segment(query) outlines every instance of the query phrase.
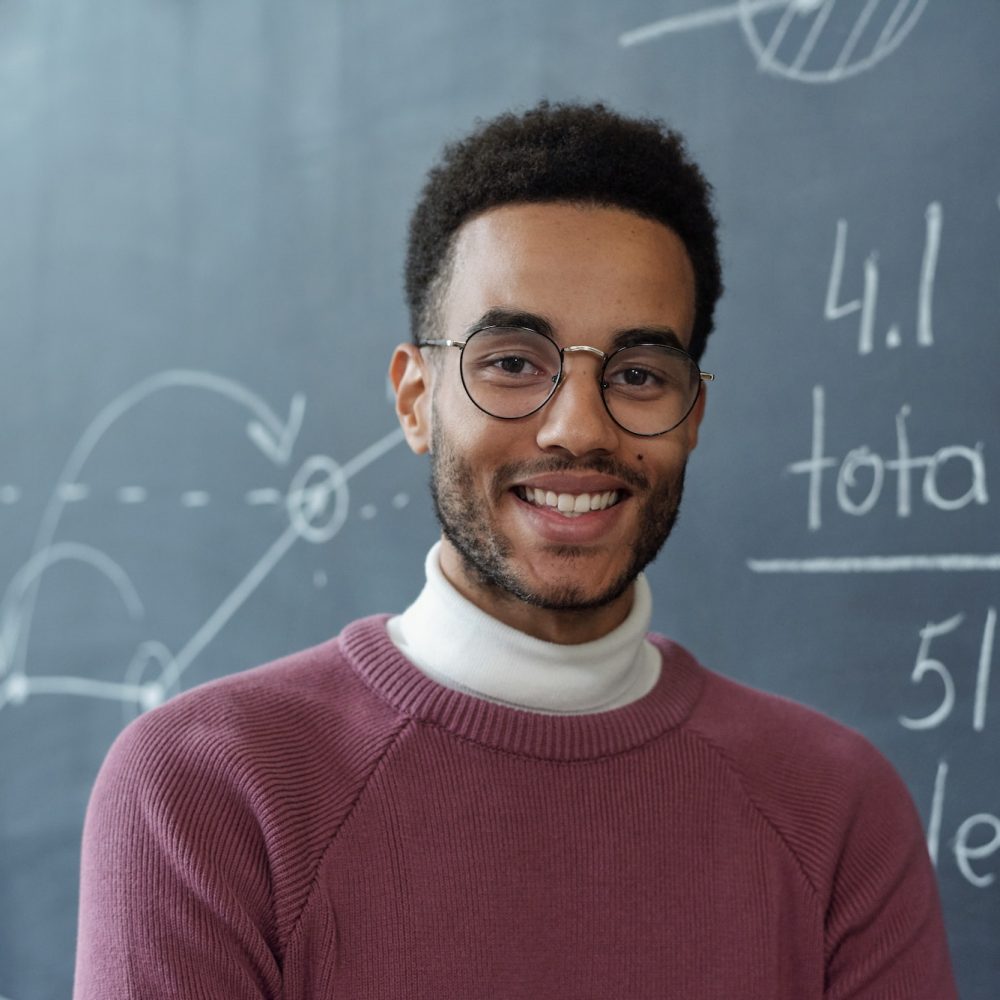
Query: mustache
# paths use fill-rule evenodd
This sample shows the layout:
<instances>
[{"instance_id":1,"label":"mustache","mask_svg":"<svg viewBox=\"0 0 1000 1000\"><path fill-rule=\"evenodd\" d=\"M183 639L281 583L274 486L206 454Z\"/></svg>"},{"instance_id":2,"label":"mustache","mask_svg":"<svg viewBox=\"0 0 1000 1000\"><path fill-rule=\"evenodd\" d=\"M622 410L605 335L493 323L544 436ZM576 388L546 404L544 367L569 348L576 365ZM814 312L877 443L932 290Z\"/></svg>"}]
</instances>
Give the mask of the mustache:
<instances>
[{"instance_id":1,"label":"mustache","mask_svg":"<svg viewBox=\"0 0 1000 1000\"><path fill-rule=\"evenodd\" d=\"M501 483L549 473L576 472L590 472L613 477L621 480L632 490L647 490L650 485L649 480L639 472L609 457L595 456L584 460L575 460L567 458L548 458L527 462L512 462L499 467L494 474L494 482Z\"/></svg>"}]
</instances>

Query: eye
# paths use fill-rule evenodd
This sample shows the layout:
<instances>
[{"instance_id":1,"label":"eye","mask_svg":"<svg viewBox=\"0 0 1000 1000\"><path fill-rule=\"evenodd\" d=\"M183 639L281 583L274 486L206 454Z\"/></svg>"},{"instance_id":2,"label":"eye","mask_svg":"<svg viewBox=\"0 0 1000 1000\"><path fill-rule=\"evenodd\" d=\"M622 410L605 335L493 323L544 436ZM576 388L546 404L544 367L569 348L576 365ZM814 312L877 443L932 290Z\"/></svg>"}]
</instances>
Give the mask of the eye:
<instances>
[{"instance_id":1,"label":"eye","mask_svg":"<svg viewBox=\"0 0 1000 1000\"><path fill-rule=\"evenodd\" d=\"M605 385L612 390L632 394L640 394L644 396L659 395L670 390L671 384L668 374L663 369L637 365L633 363L614 367L606 372Z\"/></svg>"},{"instance_id":2,"label":"eye","mask_svg":"<svg viewBox=\"0 0 1000 1000\"><path fill-rule=\"evenodd\" d=\"M467 343L463 356L465 374L468 380L490 383L498 387L522 388L528 385L546 381L559 370L559 351L549 339L533 331L508 328L488 328L474 334Z\"/></svg>"},{"instance_id":3,"label":"eye","mask_svg":"<svg viewBox=\"0 0 1000 1000\"><path fill-rule=\"evenodd\" d=\"M643 345L622 351L612 357L605 374L605 384L609 390L636 399L657 399L668 395L685 394L691 378L690 364L683 355L657 345Z\"/></svg>"},{"instance_id":4,"label":"eye","mask_svg":"<svg viewBox=\"0 0 1000 1000\"><path fill-rule=\"evenodd\" d=\"M508 356L496 359L491 363L505 373L513 375L525 373L532 373L537 370L532 361L524 357L518 356Z\"/></svg>"},{"instance_id":5,"label":"eye","mask_svg":"<svg viewBox=\"0 0 1000 1000\"><path fill-rule=\"evenodd\" d=\"M637 367L630 367L621 371L618 376L624 384L631 386L644 386L650 381L657 381L656 376L648 370Z\"/></svg>"}]
</instances>

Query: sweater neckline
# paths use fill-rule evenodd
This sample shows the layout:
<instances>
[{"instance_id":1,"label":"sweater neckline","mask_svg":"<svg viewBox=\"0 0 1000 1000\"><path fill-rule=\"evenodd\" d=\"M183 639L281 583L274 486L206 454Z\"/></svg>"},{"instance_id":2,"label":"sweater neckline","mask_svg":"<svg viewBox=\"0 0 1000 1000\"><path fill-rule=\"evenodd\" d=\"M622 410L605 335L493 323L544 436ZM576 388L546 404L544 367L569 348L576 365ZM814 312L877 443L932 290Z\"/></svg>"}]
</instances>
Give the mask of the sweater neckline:
<instances>
[{"instance_id":1,"label":"sweater neckline","mask_svg":"<svg viewBox=\"0 0 1000 1000\"><path fill-rule=\"evenodd\" d=\"M685 649L659 635L648 635L663 659L658 681L645 696L621 707L593 714L554 715L525 710L485 700L438 683L405 658L391 640L385 627L390 615L378 615L352 622L343 629L338 641L350 665L370 688L405 716L498 751L561 762L593 760L634 750L674 729L687 718L696 703L703 684L703 670Z\"/></svg>"},{"instance_id":2,"label":"sweater neckline","mask_svg":"<svg viewBox=\"0 0 1000 1000\"><path fill-rule=\"evenodd\" d=\"M558 714L601 712L620 707L647 694L655 684L661 665L661 655L645 638L651 620L652 602L649 585L642 573L634 581L632 603L628 615L615 629L594 641L565 645L544 641L506 625L467 600L446 578L439 564L440 540L429 551L425 560L425 584L417 598L400 616L389 619L388 634L403 655L439 683L485 699L524 710Z\"/></svg>"}]
</instances>

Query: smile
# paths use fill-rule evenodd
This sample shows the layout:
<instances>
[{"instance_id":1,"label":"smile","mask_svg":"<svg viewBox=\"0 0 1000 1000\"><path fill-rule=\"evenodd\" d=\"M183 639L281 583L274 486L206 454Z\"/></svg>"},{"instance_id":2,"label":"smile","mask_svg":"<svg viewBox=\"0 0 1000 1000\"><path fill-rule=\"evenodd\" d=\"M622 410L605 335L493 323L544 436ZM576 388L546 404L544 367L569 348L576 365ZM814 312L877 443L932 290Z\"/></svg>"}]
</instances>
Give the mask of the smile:
<instances>
[{"instance_id":1,"label":"smile","mask_svg":"<svg viewBox=\"0 0 1000 1000\"><path fill-rule=\"evenodd\" d=\"M603 510L618 503L620 498L619 491L615 490L596 493L556 493L555 491L523 486L517 486L514 491L519 498L534 506L548 508L556 510L565 517L576 517L586 513Z\"/></svg>"}]
</instances>

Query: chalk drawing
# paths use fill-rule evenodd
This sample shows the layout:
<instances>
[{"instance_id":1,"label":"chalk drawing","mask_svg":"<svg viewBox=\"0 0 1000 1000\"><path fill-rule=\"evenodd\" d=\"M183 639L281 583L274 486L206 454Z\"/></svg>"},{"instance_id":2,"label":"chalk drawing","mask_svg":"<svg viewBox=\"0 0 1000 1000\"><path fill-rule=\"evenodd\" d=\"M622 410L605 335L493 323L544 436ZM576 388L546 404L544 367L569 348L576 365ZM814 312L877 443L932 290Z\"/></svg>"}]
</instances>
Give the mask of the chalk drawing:
<instances>
[{"instance_id":1,"label":"chalk drawing","mask_svg":"<svg viewBox=\"0 0 1000 1000\"><path fill-rule=\"evenodd\" d=\"M920 496L924 504L939 511L956 512L972 504L986 505L989 501L983 441L971 445L946 445L927 455L914 455L907 427L907 420L913 409L904 403L895 416L896 454L894 458L884 458L865 445L850 450L841 461L825 453L826 404L824 386L818 385L813 388L813 416L811 457L787 465L787 473L807 475L809 479L807 521L809 531L816 532L823 526L821 499L825 473L840 465L834 481L835 498L840 511L858 517L867 515L879 503L888 472L896 476L895 511L897 518L908 518L912 512L915 479L920 483ZM941 469L956 464L968 477L968 486L963 494L952 496L943 496L938 482Z\"/></svg>"},{"instance_id":2,"label":"chalk drawing","mask_svg":"<svg viewBox=\"0 0 1000 1000\"><path fill-rule=\"evenodd\" d=\"M759 573L799 573L832 574L869 573L943 572L1000 572L1000 553L982 554L953 554L918 554L891 556L860 556L748 559L746 564L751 571Z\"/></svg>"},{"instance_id":3,"label":"chalk drawing","mask_svg":"<svg viewBox=\"0 0 1000 1000\"><path fill-rule=\"evenodd\" d=\"M835 83L868 70L895 51L917 23L929 0L766 0L739 0L734 3L671 16L623 33L618 39L622 48L647 43L663 36L734 22L738 22L762 72L807 84Z\"/></svg>"},{"instance_id":4,"label":"chalk drawing","mask_svg":"<svg viewBox=\"0 0 1000 1000\"><path fill-rule=\"evenodd\" d=\"M938 659L930 656L930 645L934 639L949 634L961 626L966 616L960 613L942 622L930 622L919 630L920 643L914 667L910 678L913 684L920 684L927 675L937 676L942 689L942 700L937 708L925 716L916 718L900 715L897 721L908 730L929 730L940 726L952 715L956 699L956 685L950 669ZM972 729L981 733L986 727L988 699L997 616L997 609L991 607L987 611L977 666L972 718Z\"/></svg>"},{"instance_id":5,"label":"chalk drawing","mask_svg":"<svg viewBox=\"0 0 1000 1000\"><path fill-rule=\"evenodd\" d=\"M305 413L306 398L297 392L292 398L286 419L282 419L258 396L232 379L198 370L170 370L144 379L108 404L88 426L73 449L45 506L29 560L19 569L7 587L0 608L0 707L22 705L29 697L45 694L120 700L127 714L152 708L178 689L184 674L297 542L324 543L340 532L349 514L349 480L404 440L400 428L388 432L341 466L327 455L309 455L293 474L286 493L272 487L259 487L245 493L246 504L284 507L288 523L243 577L176 652L157 639L146 639L138 645L124 669L121 683L83 677L38 675L28 670L31 629L43 577L56 566L68 562L81 563L103 578L115 591L130 619L141 622L146 611L129 575L107 554L79 542L55 540L65 506L87 500L91 491L80 476L89 457L106 434L133 410L156 393L192 389L215 394L246 410L250 416L246 429L248 438L277 469L289 464ZM115 494L119 503L140 504L148 499L148 492L141 484L124 484ZM191 509L206 506L212 499L206 491L191 488L180 495L180 504ZM21 494L13 487L4 487L5 503L16 502ZM326 585L326 574L320 571L313 577L317 586ZM393 505L401 510L405 494L398 494Z\"/></svg>"},{"instance_id":6,"label":"chalk drawing","mask_svg":"<svg viewBox=\"0 0 1000 1000\"><path fill-rule=\"evenodd\" d=\"M874 250L866 257L863 269L863 291L861 297L845 302L840 301L847 245L848 223L844 218L837 221L834 250L824 306L824 318L829 321L836 321L855 313L859 313L858 354L869 355L875 347L875 323L879 285L879 254ZM925 212L925 238L917 294L916 321L916 343L921 347L930 347L934 345L933 324L933 295L943 222L943 211L940 202L931 202ZM894 349L900 347L903 342L899 325L894 323L887 330L885 341L887 347Z\"/></svg>"}]
</instances>

